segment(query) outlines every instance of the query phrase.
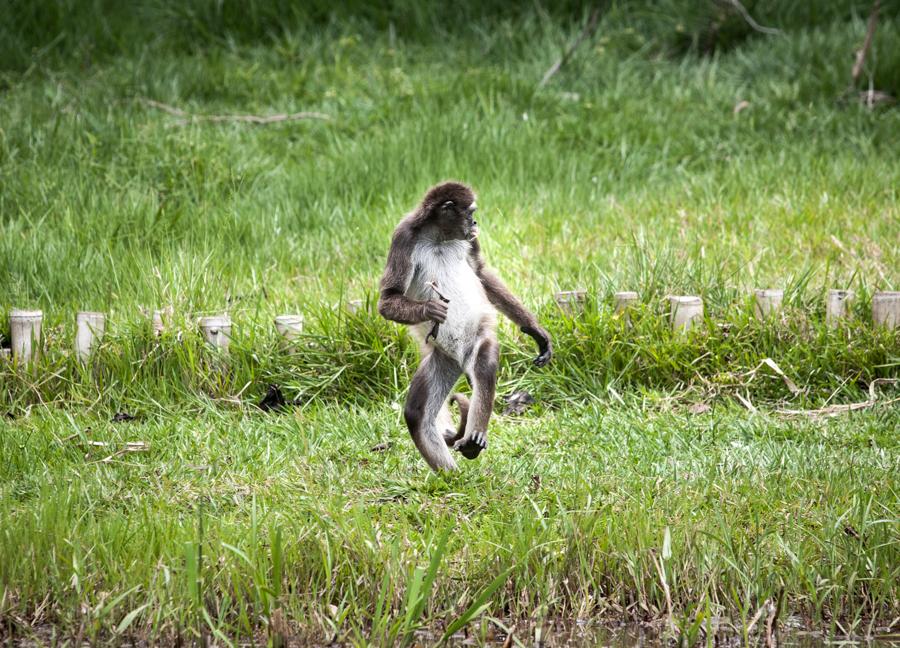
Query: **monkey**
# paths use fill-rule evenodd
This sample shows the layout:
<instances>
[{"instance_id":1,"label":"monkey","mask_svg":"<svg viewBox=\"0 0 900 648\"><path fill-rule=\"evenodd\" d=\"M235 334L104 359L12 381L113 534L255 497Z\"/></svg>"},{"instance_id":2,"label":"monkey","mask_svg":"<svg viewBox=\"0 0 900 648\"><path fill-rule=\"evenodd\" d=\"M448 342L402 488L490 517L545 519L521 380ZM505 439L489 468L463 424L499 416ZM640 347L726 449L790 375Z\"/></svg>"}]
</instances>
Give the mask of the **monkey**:
<instances>
[{"instance_id":1,"label":"monkey","mask_svg":"<svg viewBox=\"0 0 900 648\"><path fill-rule=\"evenodd\" d=\"M458 451L467 459L475 459L487 446L487 429L494 405L499 357L497 310L505 315L537 343L538 354L532 363L543 368L554 354L550 337L535 316L514 296L498 276L485 266L478 238L478 225L474 217L477 207L475 194L469 186L451 180L430 187L417 207L400 221L393 233L380 288L378 310L385 319L408 326L420 349L420 363L412 379L404 407L404 419L415 446L433 471L457 469L450 449ZM472 399L451 390L464 373L472 389ZM460 411L460 423L454 427L448 404L455 401Z\"/></svg>"}]
</instances>

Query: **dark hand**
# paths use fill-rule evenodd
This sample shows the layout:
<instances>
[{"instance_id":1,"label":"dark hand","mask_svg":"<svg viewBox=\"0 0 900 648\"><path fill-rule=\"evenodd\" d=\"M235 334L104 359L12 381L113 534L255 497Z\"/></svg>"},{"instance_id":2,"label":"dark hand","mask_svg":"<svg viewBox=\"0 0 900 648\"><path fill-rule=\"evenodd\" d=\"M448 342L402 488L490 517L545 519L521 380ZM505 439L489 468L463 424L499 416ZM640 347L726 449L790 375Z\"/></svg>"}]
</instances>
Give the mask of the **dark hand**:
<instances>
[{"instance_id":1,"label":"dark hand","mask_svg":"<svg viewBox=\"0 0 900 648\"><path fill-rule=\"evenodd\" d=\"M425 320L431 320L440 323L444 323L447 317L448 309L446 304L438 300L428 300L423 303L423 313Z\"/></svg>"},{"instance_id":2,"label":"dark hand","mask_svg":"<svg viewBox=\"0 0 900 648\"><path fill-rule=\"evenodd\" d=\"M542 367L549 363L552 356L552 344L549 335L546 330L540 327L535 328L523 327L522 331L534 339L539 349L539 354L533 361L535 366Z\"/></svg>"}]
</instances>

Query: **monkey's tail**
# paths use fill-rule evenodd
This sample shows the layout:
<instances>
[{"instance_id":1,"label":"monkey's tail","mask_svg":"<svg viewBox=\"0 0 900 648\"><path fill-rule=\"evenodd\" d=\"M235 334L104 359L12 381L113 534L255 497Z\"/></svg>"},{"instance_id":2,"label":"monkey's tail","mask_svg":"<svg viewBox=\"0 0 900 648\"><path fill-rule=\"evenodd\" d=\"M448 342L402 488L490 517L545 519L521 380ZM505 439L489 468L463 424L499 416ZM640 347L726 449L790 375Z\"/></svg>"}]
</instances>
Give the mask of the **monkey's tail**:
<instances>
[{"instance_id":1,"label":"monkey's tail","mask_svg":"<svg viewBox=\"0 0 900 648\"><path fill-rule=\"evenodd\" d=\"M454 442L462 438L465 432L470 404L469 398L461 393L455 393L450 396L450 401L454 402L458 405L460 412L460 422L457 429L457 433L454 439Z\"/></svg>"}]
</instances>

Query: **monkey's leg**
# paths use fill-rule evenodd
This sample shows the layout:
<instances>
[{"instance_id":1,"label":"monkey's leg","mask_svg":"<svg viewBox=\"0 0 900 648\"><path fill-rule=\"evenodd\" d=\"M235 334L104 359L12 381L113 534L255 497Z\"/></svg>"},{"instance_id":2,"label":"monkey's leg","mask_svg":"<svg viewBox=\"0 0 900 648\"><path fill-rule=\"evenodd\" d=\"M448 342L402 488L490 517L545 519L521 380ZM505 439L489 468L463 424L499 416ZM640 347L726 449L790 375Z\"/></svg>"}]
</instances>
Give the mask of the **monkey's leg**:
<instances>
[{"instance_id":1,"label":"monkey's leg","mask_svg":"<svg viewBox=\"0 0 900 648\"><path fill-rule=\"evenodd\" d=\"M469 459L475 459L487 446L487 429L492 412L496 388L499 353L499 345L495 339L485 337L477 348L470 374L474 381L472 403L468 413L464 436L453 446Z\"/></svg>"},{"instance_id":2,"label":"monkey's leg","mask_svg":"<svg viewBox=\"0 0 900 648\"><path fill-rule=\"evenodd\" d=\"M456 466L445 441L443 431L437 426L441 411L445 407L448 395L461 373L461 368L454 360L435 350L424 358L412 380L404 409L404 416L413 441L427 463L435 470L454 470Z\"/></svg>"}]
</instances>

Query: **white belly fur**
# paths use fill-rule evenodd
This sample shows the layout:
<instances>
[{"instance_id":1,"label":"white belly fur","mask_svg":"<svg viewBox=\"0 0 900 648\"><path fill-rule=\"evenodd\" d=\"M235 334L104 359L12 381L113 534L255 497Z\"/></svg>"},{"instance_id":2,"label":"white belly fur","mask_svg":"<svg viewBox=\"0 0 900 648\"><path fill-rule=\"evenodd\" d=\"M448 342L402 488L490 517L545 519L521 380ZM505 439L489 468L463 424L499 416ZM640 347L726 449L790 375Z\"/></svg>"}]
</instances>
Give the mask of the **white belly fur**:
<instances>
[{"instance_id":1,"label":"white belly fur","mask_svg":"<svg viewBox=\"0 0 900 648\"><path fill-rule=\"evenodd\" d=\"M496 310L488 300L480 280L468 262L470 247L469 241L457 240L438 243L424 240L415 245L412 256L414 271L411 283L405 294L415 300L438 299L435 293L426 283L434 281L442 295L449 299L447 319L440 325L437 339L428 342L455 359L464 370L468 370L478 332L486 325L493 326L496 321ZM435 324L431 320L411 327L412 334L422 343Z\"/></svg>"}]
</instances>

